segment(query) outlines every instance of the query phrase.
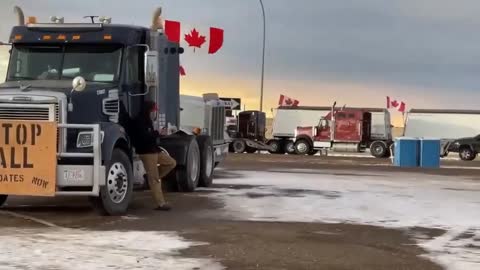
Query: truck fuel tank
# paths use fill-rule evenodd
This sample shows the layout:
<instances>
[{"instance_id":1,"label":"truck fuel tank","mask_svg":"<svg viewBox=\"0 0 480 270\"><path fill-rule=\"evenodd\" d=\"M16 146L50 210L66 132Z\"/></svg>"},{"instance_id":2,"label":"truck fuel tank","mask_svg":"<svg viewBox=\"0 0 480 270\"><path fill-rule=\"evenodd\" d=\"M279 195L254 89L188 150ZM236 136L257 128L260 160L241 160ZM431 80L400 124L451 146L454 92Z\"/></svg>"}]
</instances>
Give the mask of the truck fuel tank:
<instances>
[{"instance_id":1,"label":"truck fuel tank","mask_svg":"<svg viewBox=\"0 0 480 270\"><path fill-rule=\"evenodd\" d=\"M360 148L361 148L359 143L334 143L332 147L332 150L335 152L359 152Z\"/></svg>"}]
</instances>

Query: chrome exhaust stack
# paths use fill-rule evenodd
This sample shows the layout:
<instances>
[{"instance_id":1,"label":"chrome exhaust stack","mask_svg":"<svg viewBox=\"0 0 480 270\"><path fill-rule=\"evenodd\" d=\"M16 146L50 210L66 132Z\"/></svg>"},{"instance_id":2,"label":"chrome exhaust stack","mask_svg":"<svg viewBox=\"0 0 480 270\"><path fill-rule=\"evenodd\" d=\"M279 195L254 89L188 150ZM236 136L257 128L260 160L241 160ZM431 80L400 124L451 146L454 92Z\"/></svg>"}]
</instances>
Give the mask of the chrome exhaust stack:
<instances>
[{"instance_id":1,"label":"chrome exhaust stack","mask_svg":"<svg viewBox=\"0 0 480 270\"><path fill-rule=\"evenodd\" d=\"M14 8L14 13L17 15L18 23L19 26L24 26L25 24L25 18L24 13L20 7L16 6Z\"/></svg>"},{"instance_id":2,"label":"chrome exhaust stack","mask_svg":"<svg viewBox=\"0 0 480 270\"><path fill-rule=\"evenodd\" d=\"M153 14L152 21L151 30L154 31L163 31L164 29L163 25L163 21L161 17L162 13L162 8L160 7L156 9Z\"/></svg>"}]
</instances>

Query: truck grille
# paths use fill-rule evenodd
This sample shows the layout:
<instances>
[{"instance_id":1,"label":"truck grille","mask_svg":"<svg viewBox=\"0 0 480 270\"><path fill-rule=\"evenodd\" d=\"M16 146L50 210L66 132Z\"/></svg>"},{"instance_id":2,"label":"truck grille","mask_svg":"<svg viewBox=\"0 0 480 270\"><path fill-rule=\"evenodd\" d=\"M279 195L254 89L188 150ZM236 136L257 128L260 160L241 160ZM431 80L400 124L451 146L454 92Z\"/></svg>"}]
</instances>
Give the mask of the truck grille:
<instances>
[{"instance_id":1,"label":"truck grille","mask_svg":"<svg viewBox=\"0 0 480 270\"><path fill-rule=\"evenodd\" d=\"M61 123L59 104L55 104L54 112L50 112L50 104L0 104L0 120L9 120L32 121L54 121L58 123ZM62 136L64 132L57 128L57 150L61 149L60 146L61 146Z\"/></svg>"},{"instance_id":2,"label":"truck grille","mask_svg":"<svg viewBox=\"0 0 480 270\"><path fill-rule=\"evenodd\" d=\"M50 121L50 113L48 107L33 108L23 107L13 107L9 108L0 106L0 120L23 120Z\"/></svg>"},{"instance_id":3,"label":"truck grille","mask_svg":"<svg viewBox=\"0 0 480 270\"><path fill-rule=\"evenodd\" d=\"M225 125L225 107L221 106L217 107L213 107L212 110L211 128L210 126L211 133L211 137L214 142L217 141L223 141L224 139Z\"/></svg>"}]
</instances>

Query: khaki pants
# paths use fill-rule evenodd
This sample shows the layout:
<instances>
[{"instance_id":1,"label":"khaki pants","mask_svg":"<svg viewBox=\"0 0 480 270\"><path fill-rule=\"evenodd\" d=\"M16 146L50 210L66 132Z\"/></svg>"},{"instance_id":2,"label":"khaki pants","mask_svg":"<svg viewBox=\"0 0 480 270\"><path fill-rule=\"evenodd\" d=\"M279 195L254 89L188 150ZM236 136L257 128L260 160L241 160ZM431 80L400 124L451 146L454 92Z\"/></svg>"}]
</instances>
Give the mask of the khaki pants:
<instances>
[{"instance_id":1,"label":"khaki pants","mask_svg":"<svg viewBox=\"0 0 480 270\"><path fill-rule=\"evenodd\" d=\"M153 194L154 198L156 202L159 206L164 205L166 201L163 194L161 182L162 178L169 174L170 171L176 167L176 161L165 153L160 153L139 155L144 165L146 171L149 184L151 190Z\"/></svg>"}]
</instances>

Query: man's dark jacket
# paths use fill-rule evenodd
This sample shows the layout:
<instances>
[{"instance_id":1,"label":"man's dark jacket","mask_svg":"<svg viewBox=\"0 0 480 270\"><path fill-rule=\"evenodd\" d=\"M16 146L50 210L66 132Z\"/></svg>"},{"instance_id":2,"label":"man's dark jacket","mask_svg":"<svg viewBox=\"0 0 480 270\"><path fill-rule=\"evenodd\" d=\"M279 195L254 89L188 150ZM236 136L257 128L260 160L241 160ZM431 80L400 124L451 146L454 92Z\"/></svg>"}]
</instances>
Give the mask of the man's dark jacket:
<instances>
[{"instance_id":1,"label":"man's dark jacket","mask_svg":"<svg viewBox=\"0 0 480 270\"><path fill-rule=\"evenodd\" d=\"M128 113L123 114L123 116L121 112L121 119L120 121L125 128L128 135L134 148L136 153L140 155L145 154L150 154L157 153L160 151L157 144L157 140L159 136L158 132L153 129L153 123L148 115L142 111L136 118L132 119L128 116Z\"/></svg>"}]
</instances>

